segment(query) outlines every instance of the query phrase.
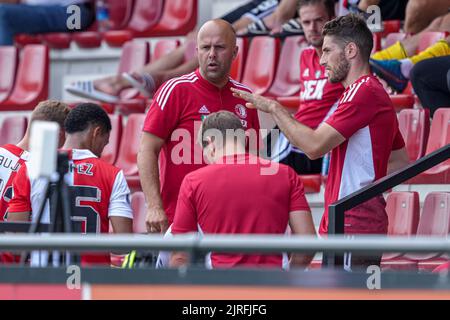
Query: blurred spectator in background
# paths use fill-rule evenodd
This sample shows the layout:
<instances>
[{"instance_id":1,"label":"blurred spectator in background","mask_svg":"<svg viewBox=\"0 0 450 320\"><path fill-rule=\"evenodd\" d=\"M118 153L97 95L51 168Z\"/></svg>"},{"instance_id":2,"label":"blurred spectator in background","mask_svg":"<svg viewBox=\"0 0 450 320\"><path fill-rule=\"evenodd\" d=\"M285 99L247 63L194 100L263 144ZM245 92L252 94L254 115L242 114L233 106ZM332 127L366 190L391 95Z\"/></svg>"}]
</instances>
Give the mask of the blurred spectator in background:
<instances>
[{"instance_id":1,"label":"blurred spectator in background","mask_svg":"<svg viewBox=\"0 0 450 320\"><path fill-rule=\"evenodd\" d=\"M196 56L196 45L197 29L188 34L185 41L182 45L163 57L146 65L142 69L120 75L116 75L93 80L76 82L69 85L65 88L69 93L86 98L111 103L115 103L119 101L118 97L121 91L133 86L139 90L145 96L151 97L164 82L172 78L194 71L198 66L198 60ZM297 0L282 0L279 7L277 0L252 0L226 14L221 18L231 24L236 32L247 33L249 24L255 24L253 31L258 34L270 33L267 29L257 31L255 26L264 21L272 20L266 23L274 27L278 26L296 12ZM291 23L289 23L282 29L284 34L294 34L300 31Z\"/></svg>"},{"instance_id":2,"label":"blurred spectator in background","mask_svg":"<svg viewBox=\"0 0 450 320\"><path fill-rule=\"evenodd\" d=\"M450 107L450 54L449 56L434 58L422 61L413 67L411 71L411 81L415 92L419 98L424 108L428 108L432 117L436 109L443 107Z\"/></svg>"},{"instance_id":3,"label":"blurred spectator in background","mask_svg":"<svg viewBox=\"0 0 450 320\"><path fill-rule=\"evenodd\" d=\"M74 12L67 12L67 7L76 4L80 9L80 26L82 30L88 27L94 19L95 14L93 6L90 0L0 0L0 45L13 45L15 35L20 33L33 34L53 32L66 32L70 31L67 25L68 19Z\"/></svg>"}]
</instances>

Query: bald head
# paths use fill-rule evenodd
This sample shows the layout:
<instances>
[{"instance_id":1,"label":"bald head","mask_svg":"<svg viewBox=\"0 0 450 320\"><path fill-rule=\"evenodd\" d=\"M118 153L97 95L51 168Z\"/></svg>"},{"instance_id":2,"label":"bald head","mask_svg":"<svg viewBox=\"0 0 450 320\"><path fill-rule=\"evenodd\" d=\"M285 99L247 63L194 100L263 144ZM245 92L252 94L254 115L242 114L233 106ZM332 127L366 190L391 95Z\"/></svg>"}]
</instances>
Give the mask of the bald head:
<instances>
[{"instance_id":1,"label":"bald head","mask_svg":"<svg viewBox=\"0 0 450 320\"><path fill-rule=\"evenodd\" d=\"M230 42L231 45L236 46L236 33L231 24L224 20L220 19L214 19L210 20L203 24L198 33L198 40L205 36L208 36L212 34L218 35L225 40Z\"/></svg>"},{"instance_id":2,"label":"bald head","mask_svg":"<svg viewBox=\"0 0 450 320\"><path fill-rule=\"evenodd\" d=\"M197 46L200 71L203 77L211 83L219 87L223 87L228 81L230 71L232 63L237 53L236 40L236 35L234 30L228 22L220 19L215 19L207 22L201 27L198 33Z\"/></svg>"}]
</instances>

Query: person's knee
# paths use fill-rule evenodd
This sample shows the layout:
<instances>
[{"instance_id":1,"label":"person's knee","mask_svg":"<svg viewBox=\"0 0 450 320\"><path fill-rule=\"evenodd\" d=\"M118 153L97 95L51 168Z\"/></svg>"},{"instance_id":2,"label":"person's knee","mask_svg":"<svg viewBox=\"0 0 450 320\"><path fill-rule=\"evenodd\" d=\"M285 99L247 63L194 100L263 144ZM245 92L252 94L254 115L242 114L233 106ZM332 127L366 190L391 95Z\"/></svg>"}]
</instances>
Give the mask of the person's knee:
<instances>
[{"instance_id":1,"label":"person's knee","mask_svg":"<svg viewBox=\"0 0 450 320\"><path fill-rule=\"evenodd\" d=\"M431 22L431 24L423 31L439 31L441 29L441 25L443 21L443 17L441 16L436 18Z\"/></svg>"},{"instance_id":2,"label":"person's knee","mask_svg":"<svg viewBox=\"0 0 450 320\"><path fill-rule=\"evenodd\" d=\"M449 92L450 92L450 68L447 73L447 84Z\"/></svg>"},{"instance_id":3,"label":"person's knee","mask_svg":"<svg viewBox=\"0 0 450 320\"><path fill-rule=\"evenodd\" d=\"M410 73L410 79L413 84L416 83L417 83L422 79L425 74L426 76L429 66L428 68L427 60L425 60L417 63L412 69Z\"/></svg>"},{"instance_id":4,"label":"person's knee","mask_svg":"<svg viewBox=\"0 0 450 320\"><path fill-rule=\"evenodd\" d=\"M442 17L441 22L437 31L444 32L448 32L450 29L450 13L448 13Z\"/></svg>"}]
</instances>

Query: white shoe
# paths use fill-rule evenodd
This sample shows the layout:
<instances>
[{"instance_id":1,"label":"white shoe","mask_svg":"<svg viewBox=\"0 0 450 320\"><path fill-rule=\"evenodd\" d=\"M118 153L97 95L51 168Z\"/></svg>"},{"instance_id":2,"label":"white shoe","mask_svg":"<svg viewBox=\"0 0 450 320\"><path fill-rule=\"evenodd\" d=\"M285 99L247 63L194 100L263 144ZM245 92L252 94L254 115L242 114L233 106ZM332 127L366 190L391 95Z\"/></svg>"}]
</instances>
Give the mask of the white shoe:
<instances>
[{"instance_id":1,"label":"white shoe","mask_svg":"<svg viewBox=\"0 0 450 320\"><path fill-rule=\"evenodd\" d=\"M94 88L94 84L92 79L87 81L78 81L66 86L65 90L70 93L84 98L100 101L110 103L117 103L120 99L117 97L100 91Z\"/></svg>"},{"instance_id":2,"label":"white shoe","mask_svg":"<svg viewBox=\"0 0 450 320\"><path fill-rule=\"evenodd\" d=\"M142 75L138 78L132 74L125 72L121 74L122 78L125 80L132 86L136 89L144 96L148 97L152 96L153 92L150 92L149 89L154 90L155 85L152 77L148 76L146 80Z\"/></svg>"}]
</instances>

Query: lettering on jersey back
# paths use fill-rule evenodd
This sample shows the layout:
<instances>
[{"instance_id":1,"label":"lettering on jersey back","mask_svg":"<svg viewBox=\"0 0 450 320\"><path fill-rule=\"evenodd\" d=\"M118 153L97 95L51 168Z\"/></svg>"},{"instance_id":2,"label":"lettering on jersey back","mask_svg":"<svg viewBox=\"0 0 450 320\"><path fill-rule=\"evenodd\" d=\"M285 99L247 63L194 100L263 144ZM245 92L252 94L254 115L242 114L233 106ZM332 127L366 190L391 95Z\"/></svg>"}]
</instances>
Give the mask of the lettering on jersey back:
<instances>
[{"instance_id":1,"label":"lettering on jersey back","mask_svg":"<svg viewBox=\"0 0 450 320\"><path fill-rule=\"evenodd\" d=\"M71 164L70 167L70 172L76 171L77 174L92 176L94 175L92 171L93 165L94 164L86 163L76 164L78 165Z\"/></svg>"},{"instance_id":2,"label":"lettering on jersey back","mask_svg":"<svg viewBox=\"0 0 450 320\"><path fill-rule=\"evenodd\" d=\"M303 101L316 100L321 100L322 98L325 85L326 85L327 79L321 79L317 80L312 80L304 81L304 90L302 90L301 95L301 100Z\"/></svg>"},{"instance_id":3,"label":"lettering on jersey back","mask_svg":"<svg viewBox=\"0 0 450 320\"><path fill-rule=\"evenodd\" d=\"M13 163L13 160L2 155L0 155L0 166L5 167L3 168L9 169L15 172L20 168L20 166L19 162L17 162Z\"/></svg>"}]
</instances>

